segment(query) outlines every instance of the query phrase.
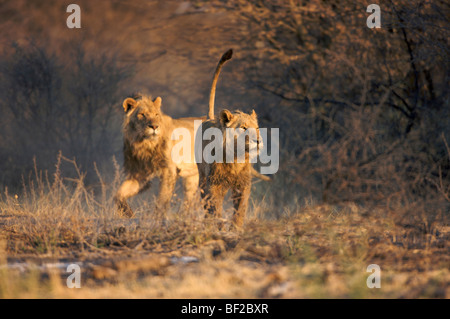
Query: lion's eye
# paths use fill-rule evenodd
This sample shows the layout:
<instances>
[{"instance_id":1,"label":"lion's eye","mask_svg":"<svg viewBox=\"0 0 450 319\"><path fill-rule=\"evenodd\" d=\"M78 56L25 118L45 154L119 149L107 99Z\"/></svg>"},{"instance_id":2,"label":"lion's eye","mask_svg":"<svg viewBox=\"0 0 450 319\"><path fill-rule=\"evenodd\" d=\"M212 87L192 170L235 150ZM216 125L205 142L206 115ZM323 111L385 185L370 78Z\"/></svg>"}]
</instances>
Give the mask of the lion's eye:
<instances>
[{"instance_id":1,"label":"lion's eye","mask_svg":"<svg viewBox=\"0 0 450 319\"><path fill-rule=\"evenodd\" d=\"M139 113L137 116L137 117L139 120L143 120L144 118L144 114L143 113Z\"/></svg>"},{"instance_id":2,"label":"lion's eye","mask_svg":"<svg viewBox=\"0 0 450 319\"><path fill-rule=\"evenodd\" d=\"M241 129L245 130L249 129L245 126L241 126Z\"/></svg>"}]
</instances>

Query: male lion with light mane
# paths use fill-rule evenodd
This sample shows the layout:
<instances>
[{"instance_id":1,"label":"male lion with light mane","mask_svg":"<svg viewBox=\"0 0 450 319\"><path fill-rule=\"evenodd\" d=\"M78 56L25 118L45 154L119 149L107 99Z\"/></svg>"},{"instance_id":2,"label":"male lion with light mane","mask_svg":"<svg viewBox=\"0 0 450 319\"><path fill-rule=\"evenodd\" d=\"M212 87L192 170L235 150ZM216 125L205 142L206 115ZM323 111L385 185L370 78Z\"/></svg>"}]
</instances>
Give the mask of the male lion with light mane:
<instances>
[{"instance_id":1,"label":"male lion with light mane","mask_svg":"<svg viewBox=\"0 0 450 319\"><path fill-rule=\"evenodd\" d=\"M164 213L168 208L178 176L183 179L184 199L183 207L189 207L198 189L198 172L194 157L195 152L191 151L192 159L188 162L175 163L171 157L171 150L177 142L171 139L172 132L177 128L187 128L192 136L191 147L194 148L194 120L205 120L205 117L174 119L164 114L161 110L162 99L158 97L154 100L147 96L135 96L137 97L124 99L123 106L126 115L123 123L124 145L124 166L126 177L116 194L114 199L120 214L131 218L135 215L126 200L149 188L151 180L157 176L160 180L160 186L157 204Z\"/></svg>"},{"instance_id":2,"label":"male lion with light mane","mask_svg":"<svg viewBox=\"0 0 450 319\"><path fill-rule=\"evenodd\" d=\"M226 109L221 111L218 119L215 119L214 112L214 103L215 89L220 68L217 68L214 78L210 94L210 98L208 118L202 125L196 134L204 134L205 131L211 128L216 128L220 129L223 139L223 162L215 161L211 163L204 161L197 163L200 177L199 183L201 190L201 195L204 201L204 207L208 212L207 216L213 216L221 218L223 201L228 190L232 189L232 199L234 204L233 223L234 227L242 227L248 205L251 188L252 175L268 180L268 178L256 172L253 168L250 159L262 146L262 141L259 132L259 127L256 113L254 111L250 114L239 111L232 112ZM234 129L240 134L244 134L248 130L254 130L253 139L251 136L245 137L245 160L241 164L237 159L236 154L236 148L238 136L234 136L234 139L228 138L227 129ZM227 160L227 155L231 148L232 154L232 161ZM196 147L201 147L202 153L205 148L205 142L200 145L196 145ZM224 56L231 55L231 49Z\"/></svg>"}]
</instances>

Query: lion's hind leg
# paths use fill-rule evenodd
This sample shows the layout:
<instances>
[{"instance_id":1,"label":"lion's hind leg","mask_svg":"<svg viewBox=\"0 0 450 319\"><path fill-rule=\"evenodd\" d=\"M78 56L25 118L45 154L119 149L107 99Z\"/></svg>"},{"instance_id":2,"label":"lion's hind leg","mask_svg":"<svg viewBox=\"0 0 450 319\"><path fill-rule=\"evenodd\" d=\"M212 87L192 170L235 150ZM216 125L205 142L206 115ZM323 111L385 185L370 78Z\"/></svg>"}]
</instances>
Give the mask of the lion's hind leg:
<instances>
[{"instance_id":1,"label":"lion's hind leg","mask_svg":"<svg viewBox=\"0 0 450 319\"><path fill-rule=\"evenodd\" d=\"M191 209L195 199L195 197L197 194L198 187L199 183L199 176L200 175L197 174L186 177L182 179L184 196L182 207L183 211L188 211Z\"/></svg>"}]
</instances>

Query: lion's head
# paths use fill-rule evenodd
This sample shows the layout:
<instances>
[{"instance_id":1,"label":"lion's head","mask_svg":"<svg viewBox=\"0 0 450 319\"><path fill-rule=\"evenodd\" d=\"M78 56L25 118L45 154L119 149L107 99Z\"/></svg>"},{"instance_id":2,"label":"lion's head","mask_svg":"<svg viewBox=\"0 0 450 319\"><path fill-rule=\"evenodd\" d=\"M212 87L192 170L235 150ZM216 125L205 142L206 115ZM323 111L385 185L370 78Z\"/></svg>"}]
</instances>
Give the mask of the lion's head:
<instances>
[{"instance_id":1,"label":"lion's head","mask_svg":"<svg viewBox=\"0 0 450 319\"><path fill-rule=\"evenodd\" d=\"M153 102L150 97L144 96L140 96L136 98L128 98L124 100L123 107L126 114L126 118L124 122L124 129L125 137L132 142L157 142L163 135L163 115L161 111L161 105L162 99L158 96Z\"/></svg>"},{"instance_id":2,"label":"lion's head","mask_svg":"<svg viewBox=\"0 0 450 319\"><path fill-rule=\"evenodd\" d=\"M225 140L227 152L233 150L235 157L239 153L237 149L239 145L238 140L245 137L245 157L255 158L263 146L262 139L260 134L257 116L254 110L249 114L239 111L232 112L225 109L220 112L219 121L222 130L226 135ZM233 129L231 132L227 133L227 129Z\"/></svg>"}]
</instances>

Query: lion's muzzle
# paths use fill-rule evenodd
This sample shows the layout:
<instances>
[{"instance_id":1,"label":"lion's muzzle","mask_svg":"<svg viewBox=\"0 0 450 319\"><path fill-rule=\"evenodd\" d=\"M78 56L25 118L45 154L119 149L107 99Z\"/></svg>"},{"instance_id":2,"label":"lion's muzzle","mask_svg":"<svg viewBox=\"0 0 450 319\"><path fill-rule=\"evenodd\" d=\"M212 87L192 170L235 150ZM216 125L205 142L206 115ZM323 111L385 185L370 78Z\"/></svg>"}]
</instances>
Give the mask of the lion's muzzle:
<instances>
[{"instance_id":1,"label":"lion's muzzle","mask_svg":"<svg viewBox=\"0 0 450 319\"><path fill-rule=\"evenodd\" d=\"M146 127L145 133L146 137L151 138L156 138L160 133L160 129L159 125L152 124L148 124L147 129Z\"/></svg>"}]
</instances>

